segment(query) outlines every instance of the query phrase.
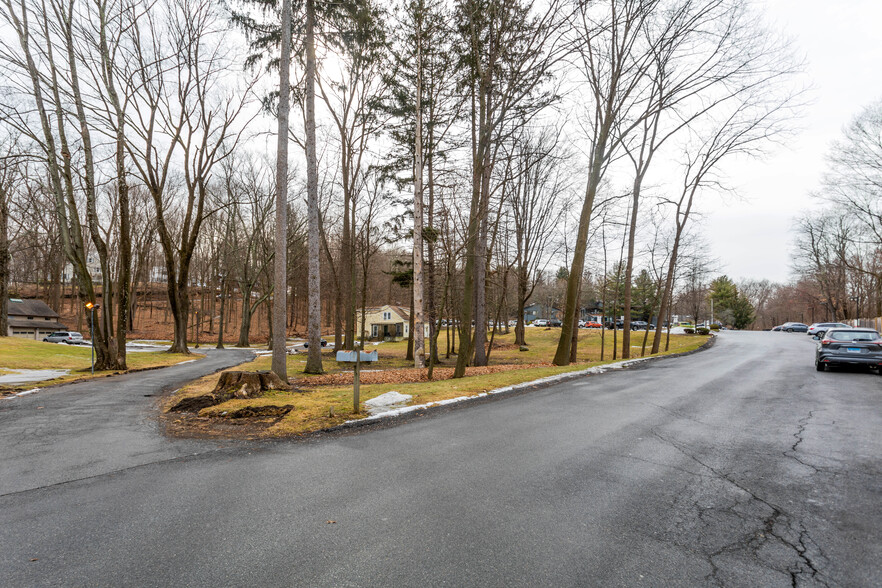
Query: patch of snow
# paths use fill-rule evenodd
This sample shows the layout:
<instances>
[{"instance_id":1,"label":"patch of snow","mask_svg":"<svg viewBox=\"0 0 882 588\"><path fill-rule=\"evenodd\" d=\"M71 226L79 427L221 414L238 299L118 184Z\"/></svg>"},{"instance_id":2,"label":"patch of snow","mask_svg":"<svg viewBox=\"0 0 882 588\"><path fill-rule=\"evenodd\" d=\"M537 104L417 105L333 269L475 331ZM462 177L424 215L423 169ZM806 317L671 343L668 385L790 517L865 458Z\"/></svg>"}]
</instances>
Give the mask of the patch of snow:
<instances>
[{"instance_id":1,"label":"patch of snow","mask_svg":"<svg viewBox=\"0 0 882 588\"><path fill-rule=\"evenodd\" d=\"M189 360L181 362L175 365L181 365L196 362L197 360L193 359L195 360Z\"/></svg>"},{"instance_id":2,"label":"patch of snow","mask_svg":"<svg viewBox=\"0 0 882 588\"><path fill-rule=\"evenodd\" d=\"M0 384L11 384L15 385L19 384L49 380L64 376L68 374L70 370L62 369L28 370L30 369L8 369L2 368L6 371L13 372L5 375L0 375Z\"/></svg>"},{"instance_id":3,"label":"patch of snow","mask_svg":"<svg viewBox=\"0 0 882 588\"><path fill-rule=\"evenodd\" d=\"M19 396L22 396L38 392L41 389L37 388L33 389L16 393L5 396L0 396L0 399L4 399L11 400Z\"/></svg>"},{"instance_id":4,"label":"patch of snow","mask_svg":"<svg viewBox=\"0 0 882 588\"><path fill-rule=\"evenodd\" d=\"M131 342L126 344L126 348L127 352L158 352L165 351L170 346L161 344L138 342Z\"/></svg>"},{"instance_id":5,"label":"patch of snow","mask_svg":"<svg viewBox=\"0 0 882 588\"><path fill-rule=\"evenodd\" d=\"M365 405L370 415L384 414L391 411L409 407L402 406L412 399L412 395L402 394L396 391L390 391L372 399L365 401Z\"/></svg>"}]
</instances>

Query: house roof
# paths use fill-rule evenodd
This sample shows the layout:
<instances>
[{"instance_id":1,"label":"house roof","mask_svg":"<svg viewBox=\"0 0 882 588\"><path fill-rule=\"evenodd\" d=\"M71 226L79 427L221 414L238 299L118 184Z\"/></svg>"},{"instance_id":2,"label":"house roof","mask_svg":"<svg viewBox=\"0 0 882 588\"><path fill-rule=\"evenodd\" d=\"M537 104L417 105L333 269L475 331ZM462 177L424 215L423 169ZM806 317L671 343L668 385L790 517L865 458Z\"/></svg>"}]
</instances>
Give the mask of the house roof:
<instances>
[{"instance_id":1,"label":"house roof","mask_svg":"<svg viewBox=\"0 0 882 588\"><path fill-rule=\"evenodd\" d=\"M54 331L67 329L64 325L56 321L46 320L32 320L10 317L8 321L9 328L22 328L48 330L52 330Z\"/></svg>"},{"instance_id":2,"label":"house roof","mask_svg":"<svg viewBox=\"0 0 882 588\"><path fill-rule=\"evenodd\" d=\"M405 321L410 321L410 309L396 305L384 305L382 306L368 307L365 309L366 313L378 312L386 308L388 308L392 311L396 313L399 317ZM392 321L390 324L399 321ZM378 324L384 324L382 323L375 323Z\"/></svg>"},{"instance_id":3,"label":"house roof","mask_svg":"<svg viewBox=\"0 0 882 588\"><path fill-rule=\"evenodd\" d=\"M8 304L8 314L11 316L25 316L58 318L59 314L53 310L41 300L31 299L19 299L11 298Z\"/></svg>"}]
</instances>

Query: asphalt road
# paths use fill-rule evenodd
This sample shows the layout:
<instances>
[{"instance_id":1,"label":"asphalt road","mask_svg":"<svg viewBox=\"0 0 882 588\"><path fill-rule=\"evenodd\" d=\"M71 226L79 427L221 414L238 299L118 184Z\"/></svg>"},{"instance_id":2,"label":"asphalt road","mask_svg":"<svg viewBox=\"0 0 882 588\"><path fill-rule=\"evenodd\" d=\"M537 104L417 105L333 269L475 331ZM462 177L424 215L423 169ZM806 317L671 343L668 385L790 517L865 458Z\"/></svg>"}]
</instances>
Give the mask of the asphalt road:
<instances>
[{"instance_id":1,"label":"asphalt road","mask_svg":"<svg viewBox=\"0 0 882 588\"><path fill-rule=\"evenodd\" d=\"M254 357L252 351L199 349L207 357L166 368L142 371L41 390L34 394L13 398L0 399L0 496L106 474L132 467L180 457L230 445L230 443L197 443L186 440L171 440L162 436L157 419L159 397L165 391L171 391L190 381L216 371L236 365Z\"/></svg>"},{"instance_id":2,"label":"asphalt road","mask_svg":"<svg viewBox=\"0 0 882 588\"><path fill-rule=\"evenodd\" d=\"M114 393L132 401L162 384L163 371L154 380L120 379L115 392L99 384L0 402L0 577L3 586L438 586L881 586L882 570L882 377L866 372L816 372L812 363L813 343L804 334L725 332L711 350L564 383L524 394L469 404L386 428L320 437L304 442L222 443L163 439L143 407L131 413L135 423L96 436L91 454L104 457L72 463L63 421L73 417L99 423ZM74 431L69 442L82 446L86 433ZM144 455L132 450L144 443Z\"/></svg>"}]
</instances>

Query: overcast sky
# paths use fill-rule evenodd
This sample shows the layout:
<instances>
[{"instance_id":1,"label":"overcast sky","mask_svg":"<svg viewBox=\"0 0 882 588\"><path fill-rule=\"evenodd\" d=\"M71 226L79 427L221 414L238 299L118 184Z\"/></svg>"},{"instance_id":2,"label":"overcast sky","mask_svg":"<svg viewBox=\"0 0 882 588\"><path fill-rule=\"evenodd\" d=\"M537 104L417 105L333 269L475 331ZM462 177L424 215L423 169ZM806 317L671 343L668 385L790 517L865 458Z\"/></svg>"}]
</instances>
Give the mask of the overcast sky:
<instances>
[{"instance_id":1,"label":"overcast sky","mask_svg":"<svg viewBox=\"0 0 882 588\"><path fill-rule=\"evenodd\" d=\"M748 162L728 169L730 177L738 188L740 199L729 198L712 209L706 220L707 232L714 254L721 262L720 271L735 279L751 278L787 281L791 275L790 251L793 234L791 228L793 217L799 212L820 205L809 193L817 188L824 167L826 150L850 119L866 106L882 97L882 49L880 29L882 22L882 2L875 0L763 0L756 3L763 7L770 22L791 39L805 59L808 81L813 87L809 104L800 123L803 130L784 147L777 149L765 160Z\"/></svg>"}]
</instances>

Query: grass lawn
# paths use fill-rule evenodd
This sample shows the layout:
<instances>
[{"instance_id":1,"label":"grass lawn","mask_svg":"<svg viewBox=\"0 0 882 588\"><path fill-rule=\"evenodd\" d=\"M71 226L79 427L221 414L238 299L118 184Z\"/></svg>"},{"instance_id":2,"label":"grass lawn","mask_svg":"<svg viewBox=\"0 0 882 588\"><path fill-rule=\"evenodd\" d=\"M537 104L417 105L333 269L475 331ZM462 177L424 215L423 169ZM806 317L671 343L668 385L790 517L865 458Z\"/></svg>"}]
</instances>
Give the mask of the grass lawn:
<instances>
[{"instance_id":1,"label":"grass lawn","mask_svg":"<svg viewBox=\"0 0 882 588\"><path fill-rule=\"evenodd\" d=\"M472 396L489 390L612 362L612 337L609 331L604 339L604 361L600 360L601 339L599 331L580 330L578 362L569 366L550 366L560 329L528 329L526 337L530 350L522 352L513 344L514 334L498 336L490 355L490 365L511 367L494 373L480 373L482 368L469 369L477 374L454 380L448 379L428 382L390 383L362 385L359 392L361 403L391 390L414 396L410 403L414 405L462 396ZM364 410L357 416L353 411L353 393L351 385L316 385L318 377L302 374L306 355L288 356L289 377L298 392L272 391L262 398L230 401L201 410L200 416L220 416L245 407L294 405L294 409L267 429L266 436L296 435L327 428L367 414ZM379 364L365 365L363 369L398 370L413 365L405 359L407 341L367 347L379 351ZM668 354L694 350L706 342L709 337L696 335L672 335ZM203 394L213 389L219 377L216 373L193 382L168 401L169 405L180 397ZM351 372L352 367L336 364L332 352L325 352L323 356L326 373ZM271 361L269 357L263 357L234 369L244 370L269 370ZM446 341L442 340L439 345L443 367L455 364L455 356L445 359ZM634 343L642 343L642 333L636 333ZM636 345L632 357L640 357L640 346Z\"/></svg>"},{"instance_id":2,"label":"grass lawn","mask_svg":"<svg viewBox=\"0 0 882 588\"><path fill-rule=\"evenodd\" d=\"M57 379L34 383L11 386L15 388L41 386L92 377L91 370L91 349L86 346L77 346L49 343L13 337L0 337L0 371L12 369L63 369L70 370L69 374ZM172 365L180 362L204 357L200 355L173 354L162 352L139 352L126 354L128 369L133 370ZM104 376L115 371L96 371L95 376Z\"/></svg>"}]
</instances>

